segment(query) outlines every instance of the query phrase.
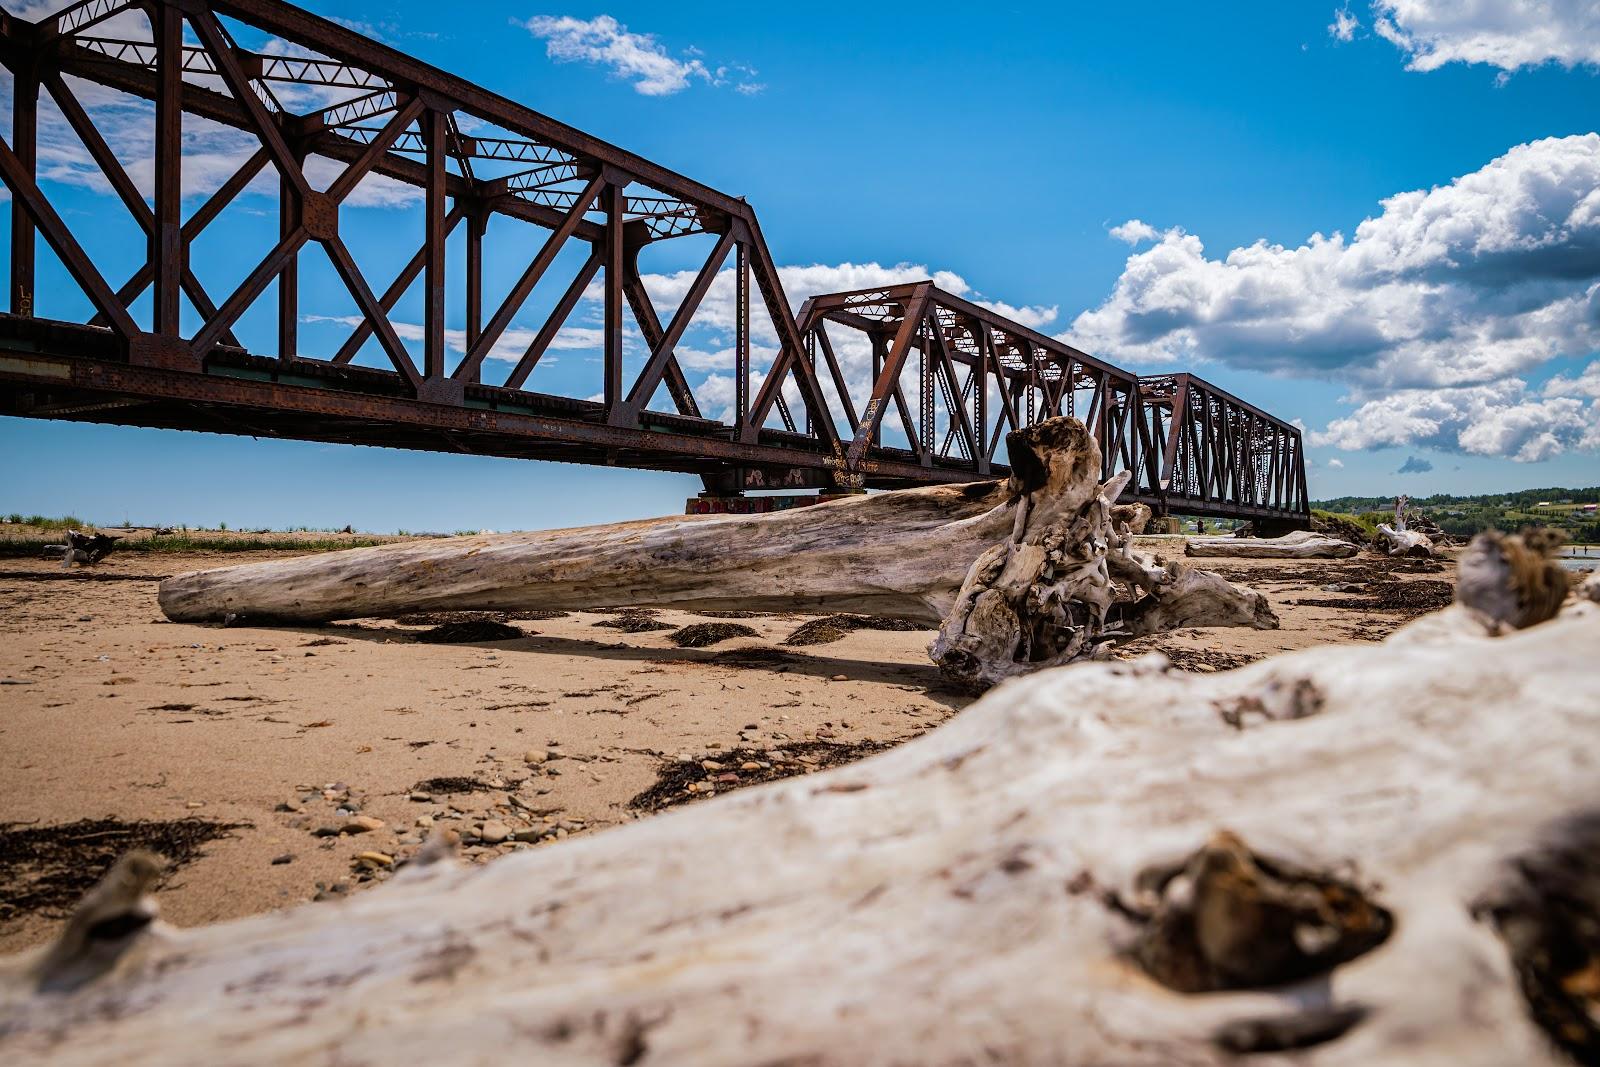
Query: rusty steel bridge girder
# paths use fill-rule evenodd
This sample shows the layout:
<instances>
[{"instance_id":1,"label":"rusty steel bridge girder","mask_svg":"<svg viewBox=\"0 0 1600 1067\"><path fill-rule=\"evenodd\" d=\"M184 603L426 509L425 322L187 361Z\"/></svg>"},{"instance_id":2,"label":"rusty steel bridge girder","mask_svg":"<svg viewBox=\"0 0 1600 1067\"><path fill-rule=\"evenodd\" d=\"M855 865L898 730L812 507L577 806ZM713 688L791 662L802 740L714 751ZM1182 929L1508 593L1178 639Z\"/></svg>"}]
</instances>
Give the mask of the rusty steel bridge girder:
<instances>
[{"instance_id":1,"label":"rusty steel bridge girder","mask_svg":"<svg viewBox=\"0 0 1600 1067\"><path fill-rule=\"evenodd\" d=\"M7 311L0 315L0 413L675 470L700 474L709 489L895 487L1000 477L1003 433L1056 413L1079 414L1102 440L1106 469L1133 469L1129 495L1162 510L1300 520L1308 515L1299 431L1186 374L1144 383L1133 375L926 283L812 297L795 317L751 206L280 0L84 0L34 24L0 10L0 60L13 77L12 137L0 140L0 174L12 196ZM38 181L38 101L49 97L146 237L145 263L118 286L104 276ZM416 253L377 290L340 233L345 201L372 174L421 189L423 224ZM279 184L278 239L231 292L213 294L190 267L188 248L229 205L264 174ZM677 356L680 344L717 277L732 270L734 398L728 423L704 417ZM602 296L603 393L592 401L533 392L524 386L585 294L597 282ZM360 315L351 335L328 359L307 358L299 349L299 255L314 244L323 250ZM154 185L148 201L96 127L69 76L153 102ZM184 119L190 115L248 133L256 149L194 212L183 214ZM713 244L681 304L663 323L637 265L642 248L698 233ZM486 361L566 247L585 251L544 322L499 383L484 381ZM484 302L483 246L489 219L501 215L547 231L498 305ZM35 313L36 253L42 238L95 309L88 323L64 323ZM858 414L828 325L864 334L872 369L871 396ZM234 332L244 314L276 286L276 354L249 353ZM403 343L389 313L420 278L424 288L420 353ZM752 335L758 324L778 342L772 367L751 396ZM624 373L625 315L631 314L648 353L636 375ZM465 310L465 350L453 361L446 340L447 296ZM289 43L288 55L240 47L230 24ZM297 112L284 104L285 87L326 91L331 104ZM447 278L445 242L465 224L465 272ZM317 157L344 165L330 185L313 184L306 160ZM184 300L202 321L191 333L179 328ZM356 362L374 344L388 365L377 369ZM142 324L130 308L149 290L152 309ZM662 393L673 411L651 408Z\"/></svg>"}]
</instances>

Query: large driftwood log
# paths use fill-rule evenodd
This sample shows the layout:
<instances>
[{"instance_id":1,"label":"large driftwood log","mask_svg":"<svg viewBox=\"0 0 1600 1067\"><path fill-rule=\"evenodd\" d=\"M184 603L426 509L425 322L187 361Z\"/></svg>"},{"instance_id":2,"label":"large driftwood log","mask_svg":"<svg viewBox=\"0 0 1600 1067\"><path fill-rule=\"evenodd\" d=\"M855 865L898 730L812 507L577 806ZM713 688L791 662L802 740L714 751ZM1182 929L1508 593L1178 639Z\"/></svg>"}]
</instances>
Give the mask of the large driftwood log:
<instances>
[{"instance_id":1,"label":"large driftwood log","mask_svg":"<svg viewBox=\"0 0 1600 1067\"><path fill-rule=\"evenodd\" d=\"M176 576L159 585L160 607L174 621L222 620L228 616L288 622L311 622L439 610L577 609L643 605L675 606L689 609L826 610L899 615L935 623L943 618L972 559L1009 532L1012 524L1003 483L980 483L866 495L765 515L666 518L553 531L443 538L215 569Z\"/></svg>"},{"instance_id":2,"label":"large driftwood log","mask_svg":"<svg viewBox=\"0 0 1600 1067\"><path fill-rule=\"evenodd\" d=\"M1307 558L1339 558L1355 556L1359 551L1358 547L1340 539L1311 531L1295 531L1289 534L1275 538L1243 538L1228 536L1188 538L1185 550L1187 555L1194 557L1262 558L1302 559Z\"/></svg>"},{"instance_id":3,"label":"large driftwood log","mask_svg":"<svg viewBox=\"0 0 1600 1067\"><path fill-rule=\"evenodd\" d=\"M1420 621L1380 646L1326 646L1206 677L1170 672L1161 660L1081 664L1007 683L928 736L859 764L736 793L647 821L464 870L448 860L404 870L393 882L353 898L189 931L150 921L153 862L137 858L94 893L59 946L0 963L0 1062L94 1064L465 1063L620 1064L1233 1064L1237 1053L1302 1046L1295 1064L1481 1067L1558 1064L1556 1043L1591 1062L1600 1039L1596 1021L1600 834L1593 769L1600 752L1600 706L1592 699L1600 607L1584 602L1555 621L1495 638L1462 606Z\"/></svg>"},{"instance_id":4,"label":"large driftwood log","mask_svg":"<svg viewBox=\"0 0 1600 1067\"><path fill-rule=\"evenodd\" d=\"M659 520L551 532L417 542L185 574L161 583L159 603L172 620L243 619L303 622L451 609L588 608L645 604L707 609L855 611L898 615L946 625L933 650L936 660L964 683L981 686L1018 672L1096 654L1106 643L1180 626L1277 626L1265 598L1210 574L1152 560L1133 551L1131 527L1149 519L1144 505L1113 505L1128 475L1101 486L1099 446L1078 420L1058 417L1007 436L1012 476L1006 483L913 490L842 500L773 515ZM998 580L1003 587L978 600L981 592Z\"/></svg>"}]
</instances>

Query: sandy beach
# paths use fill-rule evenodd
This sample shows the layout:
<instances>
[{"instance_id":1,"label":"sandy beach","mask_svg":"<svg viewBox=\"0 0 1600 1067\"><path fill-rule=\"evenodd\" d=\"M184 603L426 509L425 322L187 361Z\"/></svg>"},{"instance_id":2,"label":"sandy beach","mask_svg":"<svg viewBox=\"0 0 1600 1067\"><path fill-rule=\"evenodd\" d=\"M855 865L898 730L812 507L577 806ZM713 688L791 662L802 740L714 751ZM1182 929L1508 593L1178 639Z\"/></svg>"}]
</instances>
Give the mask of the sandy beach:
<instances>
[{"instance_id":1,"label":"sandy beach","mask_svg":"<svg viewBox=\"0 0 1600 1067\"><path fill-rule=\"evenodd\" d=\"M777 614L731 619L675 611L574 613L506 620L525 637L439 645L416 640L442 619L368 620L305 628L228 628L170 623L156 606L156 582L165 575L289 555L285 553L197 552L190 554L116 554L87 569L28 559L0 560L0 843L0 954L39 942L109 859L133 844L152 844L181 860L159 898L167 920L189 926L355 892L388 876L438 826L459 831L471 861L550 844L735 788L853 759L938 726L973 699L946 687L924 653L932 631L855 629L823 644L784 644L811 616ZM1287 649L1382 638L1402 622L1449 600L1453 562L1393 561L1366 553L1352 560L1284 561L1217 560L1207 566L1268 594L1282 622L1281 630L1185 630L1125 646L1119 656L1163 651L1179 670L1223 671ZM700 622L744 625L756 632L699 648L678 648L670 635ZM1181 554L1182 538L1148 538L1140 547Z\"/></svg>"}]
</instances>

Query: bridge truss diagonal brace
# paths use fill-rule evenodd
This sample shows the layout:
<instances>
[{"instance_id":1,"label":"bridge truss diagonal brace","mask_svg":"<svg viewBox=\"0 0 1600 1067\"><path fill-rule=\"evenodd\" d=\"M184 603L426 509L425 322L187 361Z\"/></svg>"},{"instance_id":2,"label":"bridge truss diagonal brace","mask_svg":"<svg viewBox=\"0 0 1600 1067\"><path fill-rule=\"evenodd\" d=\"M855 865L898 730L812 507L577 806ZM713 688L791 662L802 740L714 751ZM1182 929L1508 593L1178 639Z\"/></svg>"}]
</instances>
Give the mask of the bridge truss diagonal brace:
<instances>
[{"instance_id":1,"label":"bridge truss diagonal brace","mask_svg":"<svg viewBox=\"0 0 1600 1067\"><path fill-rule=\"evenodd\" d=\"M804 342L790 309L778 274L753 213L743 205L743 221L749 234L750 267L779 337L780 349L744 419L736 431L739 441L752 444L759 439L761 427L775 406L782 404L782 387L791 371L795 376L811 422L823 444L832 449L847 469L840 474L853 473L859 468L842 453L842 443L814 367L807 359Z\"/></svg>"},{"instance_id":2,"label":"bridge truss diagonal brace","mask_svg":"<svg viewBox=\"0 0 1600 1067\"><path fill-rule=\"evenodd\" d=\"M931 303L931 284L923 283L913 290L863 413L863 418L846 452L846 462L852 470L859 467L880 427L888 401L899 392L899 380L914 339L926 319ZM932 442L923 440L908 422L906 428L908 435L917 446L917 451L925 453L931 450ZM901 396L902 418L908 416Z\"/></svg>"},{"instance_id":3,"label":"bridge truss diagonal brace","mask_svg":"<svg viewBox=\"0 0 1600 1067\"><path fill-rule=\"evenodd\" d=\"M132 343L142 334L141 330L39 188L32 173L33 168L22 161L8 140L0 136L0 173L16 204L20 205L32 227L42 235L78 285L124 343ZM28 296L31 305L32 295L29 291Z\"/></svg>"},{"instance_id":4,"label":"bridge truss diagonal brace","mask_svg":"<svg viewBox=\"0 0 1600 1067\"><path fill-rule=\"evenodd\" d=\"M671 320L663 330L640 280L631 288L641 299L634 301L639 304L635 317L651 348L650 354L624 401L612 408L610 420L615 425L634 425L674 361L674 349L710 288L736 241L735 230L731 227L719 237ZM630 263L630 283L639 278L636 263ZM638 310L646 310L641 317Z\"/></svg>"}]
</instances>

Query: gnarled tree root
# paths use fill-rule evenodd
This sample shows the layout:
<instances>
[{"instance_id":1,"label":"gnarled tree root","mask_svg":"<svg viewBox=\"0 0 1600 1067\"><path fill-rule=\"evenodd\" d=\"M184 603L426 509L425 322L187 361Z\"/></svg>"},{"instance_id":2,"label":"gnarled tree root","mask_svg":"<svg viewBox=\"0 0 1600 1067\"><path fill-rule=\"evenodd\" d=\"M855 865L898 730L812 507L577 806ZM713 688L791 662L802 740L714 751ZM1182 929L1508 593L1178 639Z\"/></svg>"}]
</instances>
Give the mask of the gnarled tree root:
<instances>
[{"instance_id":1,"label":"gnarled tree root","mask_svg":"<svg viewBox=\"0 0 1600 1067\"><path fill-rule=\"evenodd\" d=\"M1126 471L1101 485L1099 447L1077 420L1054 420L1008 436L1015 518L1010 537L985 551L973 564L929 652L944 673L959 685L980 691L1008 677L1103 654L1113 643L1185 626L1245 626L1274 629L1279 623L1263 595L1209 573L1135 552L1130 526L1113 504L1130 477Z\"/></svg>"}]
</instances>

